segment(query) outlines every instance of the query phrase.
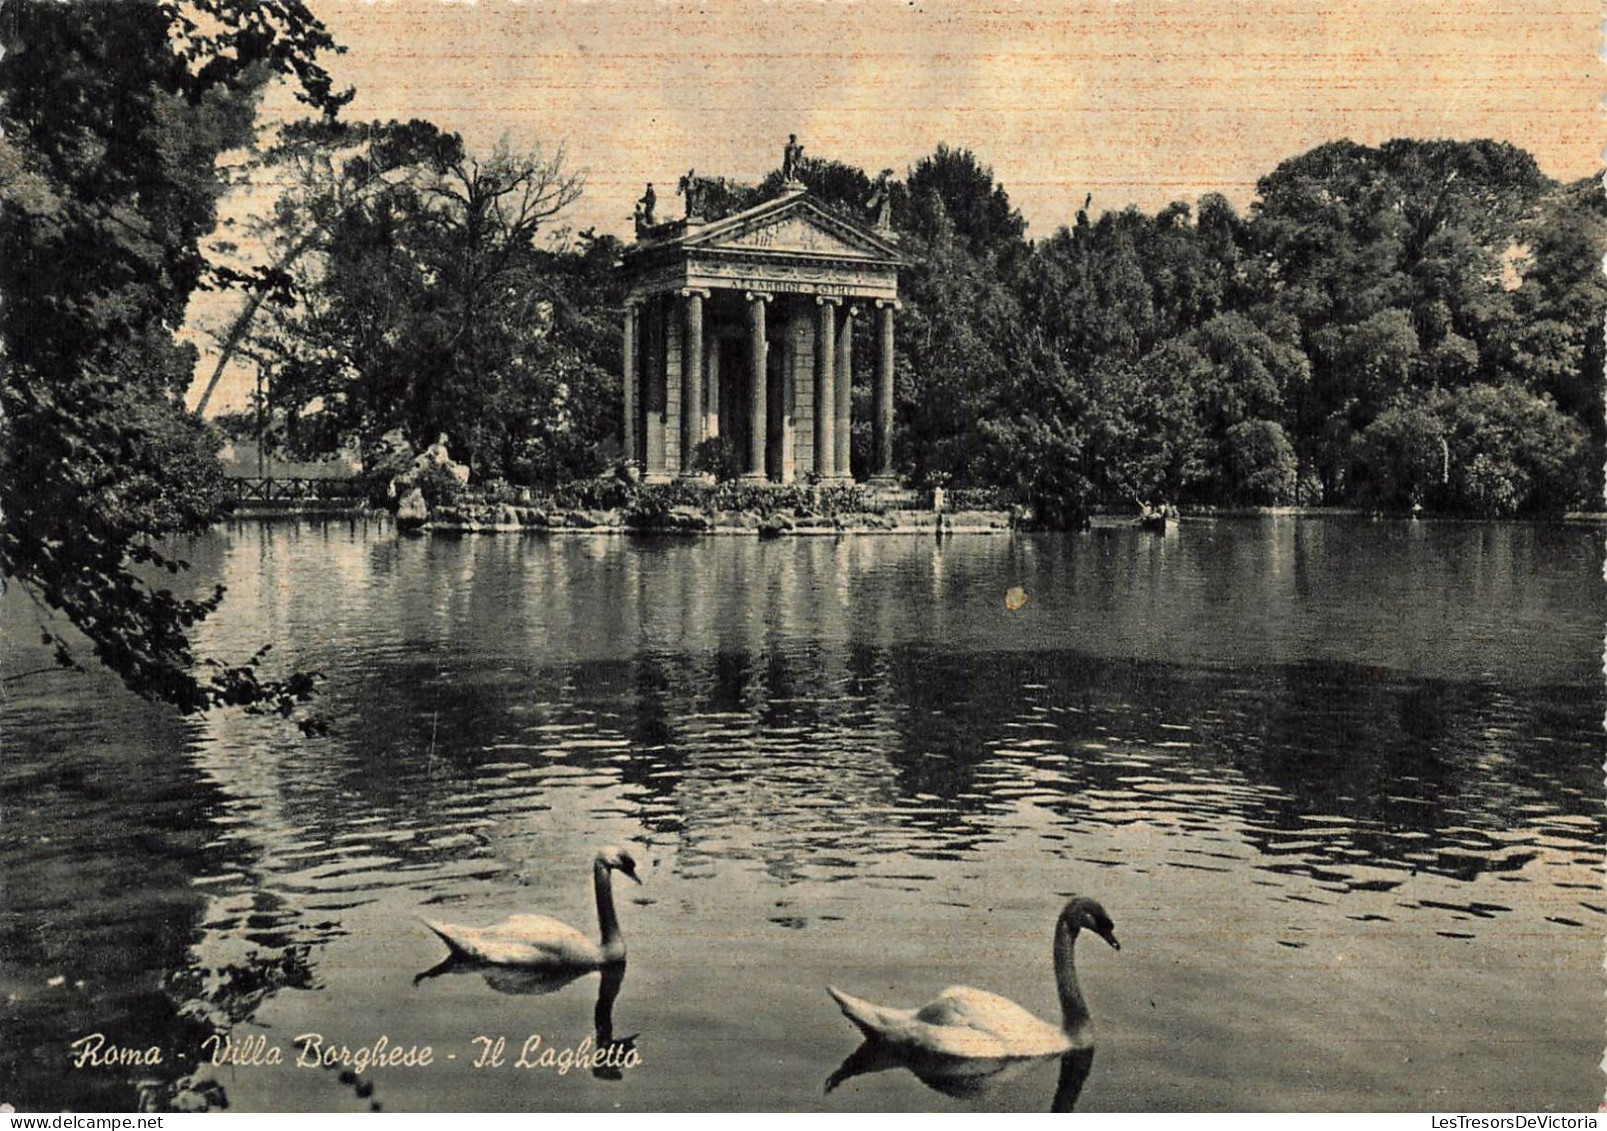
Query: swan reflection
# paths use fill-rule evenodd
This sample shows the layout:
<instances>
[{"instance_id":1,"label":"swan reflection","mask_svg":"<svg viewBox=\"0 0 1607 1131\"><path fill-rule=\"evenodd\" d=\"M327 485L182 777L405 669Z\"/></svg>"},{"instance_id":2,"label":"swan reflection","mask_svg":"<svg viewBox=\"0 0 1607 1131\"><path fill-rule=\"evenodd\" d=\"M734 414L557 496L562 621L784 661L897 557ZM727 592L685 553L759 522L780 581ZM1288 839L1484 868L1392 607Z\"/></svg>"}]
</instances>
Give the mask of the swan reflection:
<instances>
[{"instance_id":1,"label":"swan reflection","mask_svg":"<svg viewBox=\"0 0 1607 1131\"><path fill-rule=\"evenodd\" d=\"M457 954L452 954L433 966L415 975L413 981L415 986L434 978L449 974L477 973L491 989L502 994L523 996L551 994L594 971L578 969L565 969L501 966ZM605 975L613 968L604 968Z\"/></svg>"},{"instance_id":2,"label":"swan reflection","mask_svg":"<svg viewBox=\"0 0 1607 1131\"><path fill-rule=\"evenodd\" d=\"M994 1058L983 1059L947 1056L895 1048L877 1040L866 1040L827 1079L824 1090L828 1094L852 1077L904 1067L929 1088L956 1099L975 1100L986 1095L1005 1082L1017 1079L1054 1057L1004 1059ZM1049 1110L1056 1113L1072 1111L1091 1069L1095 1049L1083 1047L1060 1055L1060 1070L1057 1085Z\"/></svg>"},{"instance_id":3,"label":"swan reflection","mask_svg":"<svg viewBox=\"0 0 1607 1131\"><path fill-rule=\"evenodd\" d=\"M546 970L500 966L454 954L415 976L412 983L416 986L427 980L450 974L478 973L491 989L499 993L513 995L547 995L593 972L580 970ZM635 1060L628 1055L635 1049L638 1033L616 1038L614 1032L613 1007L621 991L626 968L624 962L601 967L597 1001L594 1009L592 1049L609 1054L592 1063L591 1072L595 1078L616 1081L624 1078L621 1066Z\"/></svg>"},{"instance_id":4,"label":"swan reflection","mask_svg":"<svg viewBox=\"0 0 1607 1131\"><path fill-rule=\"evenodd\" d=\"M617 1039L613 1034L613 1007L623 982L625 966L621 964L602 969L597 1003L594 1012L595 1048L609 1050L613 1053L605 1063L594 1065L591 1070L595 1078L617 1081L623 1079L623 1070L619 1065L635 1059L628 1056L636 1047L637 1032Z\"/></svg>"}]
</instances>

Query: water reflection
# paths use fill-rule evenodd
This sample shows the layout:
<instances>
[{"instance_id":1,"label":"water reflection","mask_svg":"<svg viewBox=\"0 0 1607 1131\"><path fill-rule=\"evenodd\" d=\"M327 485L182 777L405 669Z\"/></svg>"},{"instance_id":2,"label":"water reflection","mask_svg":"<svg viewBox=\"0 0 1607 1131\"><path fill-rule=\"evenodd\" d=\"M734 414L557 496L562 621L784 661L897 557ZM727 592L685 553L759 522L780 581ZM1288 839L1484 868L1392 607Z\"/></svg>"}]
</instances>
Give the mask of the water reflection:
<instances>
[{"instance_id":1,"label":"water reflection","mask_svg":"<svg viewBox=\"0 0 1607 1131\"><path fill-rule=\"evenodd\" d=\"M588 911L568 874L599 840L634 841L658 869L633 927L633 997L661 1067L618 1078L620 1103L715 1107L740 1082L766 1107L805 1103L830 1065L801 1055L791 1075L761 1069L833 1020L797 1003L825 970L861 969L864 984L918 984L963 923L989 937L1001 989L1039 967L1010 925L1043 913L1029 892L1118 891L1157 941L1146 990L1110 987L1108 1041L1140 1042L1178 1026L1212 1050L1245 1047L1247 1061L1189 1081L1194 1105L1251 1106L1280 1080L1267 1047L1300 1049L1312 1003L1356 1001L1349 970L1369 967L1366 995L1403 1000L1364 1032L1398 1033L1445 1000L1430 971L1560 970L1536 990L1480 983L1475 997L1524 1016L1573 1009L1607 915L1595 871L1604 824L1598 776L1600 594L1598 533L1540 527L1283 521L1185 524L1165 535L1109 530L1078 538L643 541L521 538L396 540L386 528L345 523L236 526L185 548L200 585L227 584L226 612L204 629L209 653L246 656L270 635L280 662L323 669L330 735L310 740L262 719L223 714L191 727L68 684L7 702L7 912L0 933L11 981L0 1086L40 1106L119 1107L131 1093L126 1078L61 1072L50 1051L94 1026L184 1049L219 1027L386 1024L455 1034L485 1014L514 1030L528 994L480 979L393 980L430 962L423 938L396 940L389 925L437 902L491 918L533 891L571 923ZM435 1077L413 1091L393 1080L387 1106L516 1103L519 1093ZM1148 1080L1127 1073L1087 1104L1148 1106L1188 1070L1171 1064ZM1372 1095L1431 1101L1425 1052L1409 1073L1364 1077ZM1283 971L1258 980L1218 958L1223 921L1264 944L1248 965ZM548 998L551 1025L611 1034L601 992L591 1021L572 1015L573 993ZM885 1073L833 1101L918 1104ZM1042 1108L1023 1080L997 1080L978 1103ZM1546 1064L1594 1041L1548 1016ZM565 1079L530 1104L585 1108L597 1100ZM1253 1001L1275 1024L1220 1018L1209 1003ZM270 1102L244 1073L227 1090L243 1107ZM297 1077L307 1107L335 1100ZM1088 1067L1060 1079L1076 1100Z\"/></svg>"},{"instance_id":2,"label":"water reflection","mask_svg":"<svg viewBox=\"0 0 1607 1131\"><path fill-rule=\"evenodd\" d=\"M414 975L413 982L415 986L432 979L450 974L477 974L489 988L500 994L526 996L546 995L561 990L573 982L596 971L532 968L491 964L452 954L435 965Z\"/></svg>"},{"instance_id":3,"label":"water reflection","mask_svg":"<svg viewBox=\"0 0 1607 1131\"><path fill-rule=\"evenodd\" d=\"M595 1078L614 1081L623 1079L624 1065L635 1051L639 1032L616 1038L614 1031L613 1009L622 987L626 966L622 963L614 966L606 967L601 971L598 997L594 1013L594 1042L597 1049L609 1051L605 1063L594 1064L591 1070Z\"/></svg>"},{"instance_id":4,"label":"water reflection","mask_svg":"<svg viewBox=\"0 0 1607 1131\"><path fill-rule=\"evenodd\" d=\"M1073 1050L1058 1057L1005 1060L974 1059L921 1055L895 1049L881 1042L865 1041L838 1066L825 1082L824 1091L828 1095L853 1077L895 1069L905 1069L930 1089L955 1099L980 1100L997 1088L1037 1068L1048 1060L1059 1060L1059 1071L1055 1089L1048 1110L1054 1114L1073 1111L1091 1070L1095 1050L1091 1048Z\"/></svg>"},{"instance_id":5,"label":"water reflection","mask_svg":"<svg viewBox=\"0 0 1607 1131\"><path fill-rule=\"evenodd\" d=\"M0 851L4 914L0 914L0 1031L0 1090L10 1102L84 1110L133 1110L141 1091L126 1073L65 1072L69 1041L100 1031L125 1047L194 1046L211 1033L211 1010L227 1018L261 999L257 992L287 970L266 957L197 968L188 949L205 920L206 896L194 883L214 867L227 871L239 866L239 854L213 844L212 832L227 803L180 753L189 741L189 728L163 712L130 701L101 677L58 673L33 681L4 699L7 756L0 763L0 792L6 800ZM183 1068L169 1060L141 1071L149 1091L171 1093ZM9 651L20 638L9 616L2 637ZM88 694L99 704L95 712L83 711L77 696ZM18 670L8 653L4 668Z\"/></svg>"},{"instance_id":6,"label":"water reflection","mask_svg":"<svg viewBox=\"0 0 1607 1131\"><path fill-rule=\"evenodd\" d=\"M561 990L578 980L597 974L599 978L591 1041L585 1049L596 1054L588 1069L595 1078L614 1081L623 1079L624 1065L631 1062L640 1032L621 1037L614 1036L613 1009L622 989L626 970L625 962L612 964L593 971L537 969L492 965L454 954L413 977L414 986L444 975L475 974L495 993L517 996L544 996Z\"/></svg>"},{"instance_id":7,"label":"water reflection","mask_svg":"<svg viewBox=\"0 0 1607 1131\"><path fill-rule=\"evenodd\" d=\"M1091 1068L1094 1049L1080 1049L1057 1056L1030 1058L964 1058L897 1048L880 1041L866 1040L850 1054L826 1080L823 1092L830 1094L847 1081L857 1076L897 1069L907 1070L925 1086L948 1097L967 1101L983 1099L997 1088L1053 1060L1061 1065L1054 1097L1048 1109L1053 1112L1072 1111Z\"/></svg>"}]
</instances>

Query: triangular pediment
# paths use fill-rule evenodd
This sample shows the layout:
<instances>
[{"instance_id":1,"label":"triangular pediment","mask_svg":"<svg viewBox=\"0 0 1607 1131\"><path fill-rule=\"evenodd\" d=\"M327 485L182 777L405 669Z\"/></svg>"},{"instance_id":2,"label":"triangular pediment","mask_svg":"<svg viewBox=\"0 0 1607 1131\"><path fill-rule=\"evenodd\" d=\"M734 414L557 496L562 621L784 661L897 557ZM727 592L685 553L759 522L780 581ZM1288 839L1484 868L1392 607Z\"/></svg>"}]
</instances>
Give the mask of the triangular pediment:
<instances>
[{"instance_id":1,"label":"triangular pediment","mask_svg":"<svg viewBox=\"0 0 1607 1131\"><path fill-rule=\"evenodd\" d=\"M827 211L808 197L800 196L767 203L709 225L691 233L681 242L690 249L859 259L882 262L897 262L897 251L871 229L853 223Z\"/></svg>"},{"instance_id":2,"label":"triangular pediment","mask_svg":"<svg viewBox=\"0 0 1607 1131\"><path fill-rule=\"evenodd\" d=\"M866 254L869 250L862 243L843 238L808 215L794 213L731 234L722 239L699 241L698 246L711 249L719 248L856 256Z\"/></svg>"}]
</instances>

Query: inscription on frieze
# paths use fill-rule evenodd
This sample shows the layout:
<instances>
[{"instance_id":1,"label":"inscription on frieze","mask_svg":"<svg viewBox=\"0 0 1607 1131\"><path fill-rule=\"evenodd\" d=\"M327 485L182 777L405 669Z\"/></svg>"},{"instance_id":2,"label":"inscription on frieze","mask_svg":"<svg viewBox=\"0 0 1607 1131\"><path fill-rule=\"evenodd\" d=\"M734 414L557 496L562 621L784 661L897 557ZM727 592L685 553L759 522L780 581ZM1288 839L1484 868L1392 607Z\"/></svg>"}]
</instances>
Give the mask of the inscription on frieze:
<instances>
[{"instance_id":1,"label":"inscription on frieze","mask_svg":"<svg viewBox=\"0 0 1607 1131\"><path fill-rule=\"evenodd\" d=\"M843 297L895 298L897 294L896 274L889 272L821 271L813 277L797 272L764 270L758 273L736 271L724 264L701 264L693 267L690 276L696 285L713 288L777 294L798 294Z\"/></svg>"},{"instance_id":2,"label":"inscription on frieze","mask_svg":"<svg viewBox=\"0 0 1607 1131\"><path fill-rule=\"evenodd\" d=\"M748 280L740 279L731 281L733 286L747 290L768 291L774 293L796 293L817 294L827 296L846 296L858 293L856 288L843 284L782 279L755 279Z\"/></svg>"},{"instance_id":3,"label":"inscription on frieze","mask_svg":"<svg viewBox=\"0 0 1607 1131\"><path fill-rule=\"evenodd\" d=\"M689 275L707 275L719 277L723 285L749 286L753 289L770 289L779 281L794 281L799 283L852 285L890 283L896 279L896 269L860 262L812 263L764 262L729 262L716 257L697 257L690 265Z\"/></svg>"}]
</instances>

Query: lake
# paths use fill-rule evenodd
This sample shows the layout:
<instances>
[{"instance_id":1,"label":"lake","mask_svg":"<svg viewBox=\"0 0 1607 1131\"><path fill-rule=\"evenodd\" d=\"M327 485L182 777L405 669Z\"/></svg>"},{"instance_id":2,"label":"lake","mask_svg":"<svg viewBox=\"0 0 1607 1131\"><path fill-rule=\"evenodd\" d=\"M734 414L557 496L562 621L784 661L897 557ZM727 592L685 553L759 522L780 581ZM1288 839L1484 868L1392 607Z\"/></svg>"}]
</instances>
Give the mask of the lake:
<instances>
[{"instance_id":1,"label":"lake","mask_svg":"<svg viewBox=\"0 0 1607 1131\"><path fill-rule=\"evenodd\" d=\"M1185 521L1164 534L1112 526L1067 536L638 539L616 536L401 537L380 520L232 524L175 548L195 566L184 585L229 587L223 610L199 632L205 653L240 660L271 640L270 666L316 668L327 676L313 710L331 729L310 739L282 719L227 713L190 721L133 700L101 673L28 676L8 688L5 711L0 1097L25 1110L129 1108L142 1101L266 1110L1049 1110L1062 1078L1052 1060L948 1094L899 1066L824 1085L860 1040L823 988L910 1006L957 982L985 988L1056 1020L1051 930L1067 896L1094 895L1115 920L1120 952L1084 934L1077 961L1099 1042L1062 1100L1081 1110L1594 1110L1601 1096L1602 778L1603 531L1588 527L1280 517ZM631 850L644 883L615 885L630 960L616 985L587 975L551 993L469 968L415 981L447 953L418 917L486 925L514 912L551 914L596 937L590 861L609 842ZM429 1066L298 1067L294 1038L313 1032L325 1047L431 1046ZM631 1067L515 1067L520 1045L573 1048L599 1034ZM6 595L6 669L40 666L30 605ZM71 1066L69 1043L93 1032L162 1063ZM227 1032L236 1051L282 1049L285 1062L201 1066ZM501 1066L475 1060L496 1036L508 1044Z\"/></svg>"}]
</instances>

